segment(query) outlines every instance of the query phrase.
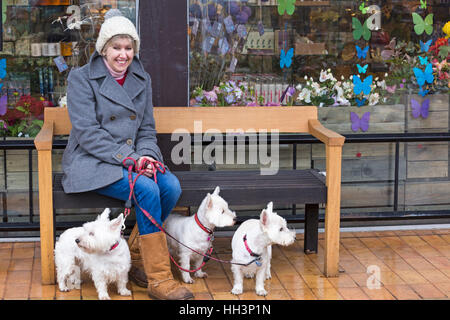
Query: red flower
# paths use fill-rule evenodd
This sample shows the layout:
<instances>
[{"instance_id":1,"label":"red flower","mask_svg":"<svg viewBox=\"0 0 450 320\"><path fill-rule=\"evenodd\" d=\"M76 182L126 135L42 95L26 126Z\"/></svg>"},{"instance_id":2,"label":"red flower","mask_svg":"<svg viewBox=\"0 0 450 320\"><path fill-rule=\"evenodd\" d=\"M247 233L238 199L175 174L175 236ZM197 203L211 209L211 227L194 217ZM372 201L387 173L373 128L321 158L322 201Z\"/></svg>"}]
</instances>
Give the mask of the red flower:
<instances>
[{"instance_id":1,"label":"red flower","mask_svg":"<svg viewBox=\"0 0 450 320\"><path fill-rule=\"evenodd\" d=\"M448 39L444 38L439 38L435 43L433 46L430 46L429 51L433 53L433 54L437 56L439 53L439 48L444 45L447 46L448 44Z\"/></svg>"}]
</instances>

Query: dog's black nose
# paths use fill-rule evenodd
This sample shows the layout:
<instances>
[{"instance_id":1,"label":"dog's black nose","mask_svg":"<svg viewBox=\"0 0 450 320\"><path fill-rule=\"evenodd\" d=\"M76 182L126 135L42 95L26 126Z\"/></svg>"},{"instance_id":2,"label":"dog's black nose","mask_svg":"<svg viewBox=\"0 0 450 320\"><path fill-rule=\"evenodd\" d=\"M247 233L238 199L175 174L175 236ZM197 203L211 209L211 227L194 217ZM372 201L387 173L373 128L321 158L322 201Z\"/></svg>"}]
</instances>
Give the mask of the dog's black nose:
<instances>
[{"instance_id":1,"label":"dog's black nose","mask_svg":"<svg viewBox=\"0 0 450 320\"><path fill-rule=\"evenodd\" d=\"M78 238L74 240L76 241L75 242L78 244L80 241Z\"/></svg>"}]
</instances>

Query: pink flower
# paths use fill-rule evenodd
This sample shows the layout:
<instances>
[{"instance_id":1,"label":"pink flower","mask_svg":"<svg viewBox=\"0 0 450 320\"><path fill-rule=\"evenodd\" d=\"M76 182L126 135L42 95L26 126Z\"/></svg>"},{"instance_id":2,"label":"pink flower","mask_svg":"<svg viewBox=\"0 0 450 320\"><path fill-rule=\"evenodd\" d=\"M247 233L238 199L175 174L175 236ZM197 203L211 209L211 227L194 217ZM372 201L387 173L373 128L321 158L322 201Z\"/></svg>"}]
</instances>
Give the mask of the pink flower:
<instances>
[{"instance_id":1,"label":"pink flower","mask_svg":"<svg viewBox=\"0 0 450 320\"><path fill-rule=\"evenodd\" d=\"M215 103L216 101L217 103L217 95L215 91L213 90L211 91L205 91L204 94L205 98L206 96L207 101Z\"/></svg>"}]
</instances>

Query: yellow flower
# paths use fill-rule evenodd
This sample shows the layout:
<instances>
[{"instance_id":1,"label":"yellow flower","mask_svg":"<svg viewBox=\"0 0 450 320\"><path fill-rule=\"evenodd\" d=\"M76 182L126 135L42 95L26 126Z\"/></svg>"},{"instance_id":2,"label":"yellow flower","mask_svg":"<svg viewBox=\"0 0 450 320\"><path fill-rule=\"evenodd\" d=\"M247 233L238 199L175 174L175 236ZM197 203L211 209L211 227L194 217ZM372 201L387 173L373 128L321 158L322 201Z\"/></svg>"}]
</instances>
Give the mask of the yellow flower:
<instances>
[{"instance_id":1,"label":"yellow flower","mask_svg":"<svg viewBox=\"0 0 450 320\"><path fill-rule=\"evenodd\" d=\"M450 21L449 21L444 25L443 30L443 32L447 35L446 38L448 39L450 36Z\"/></svg>"}]
</instances>

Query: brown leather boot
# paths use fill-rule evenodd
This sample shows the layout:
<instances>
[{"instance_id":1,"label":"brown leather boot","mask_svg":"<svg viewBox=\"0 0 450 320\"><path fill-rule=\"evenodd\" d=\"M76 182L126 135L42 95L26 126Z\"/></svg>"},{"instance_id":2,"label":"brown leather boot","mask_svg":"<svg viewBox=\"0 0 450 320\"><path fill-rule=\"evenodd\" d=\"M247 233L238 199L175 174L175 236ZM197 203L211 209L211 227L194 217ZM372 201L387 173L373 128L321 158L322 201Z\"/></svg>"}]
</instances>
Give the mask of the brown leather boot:
<instances>
[{"instance_id":1,"label":"brown leather boot","mask_svg":"<svg viewBox=\"0 0 450 320\"><path fill-rule=\"evenodd\" d=\"M131 267L129 273L129 279L141 287L147 288L148 285L143 263L142 258L140 252L138 240L138 236L133 237L135 238L130 239L129 243L131 259Z\"/></svg>"},{"instance_id":2,"label":"brown leather boot","mask_svg":"<svg viewBox=\"0 0 450 320\"><path fill-rule=\"evenodd\" d=\"M193 298L193 294L186 288L181 285L173 276L171 270L170 258L168 252L168 250L165 233L161 232L146 234L148 235L139 236L139 245L145 271L147 278L148 285L147 289L148 295L152 298L163 300L187 300Z\"/></svg>"}]
</instances>

